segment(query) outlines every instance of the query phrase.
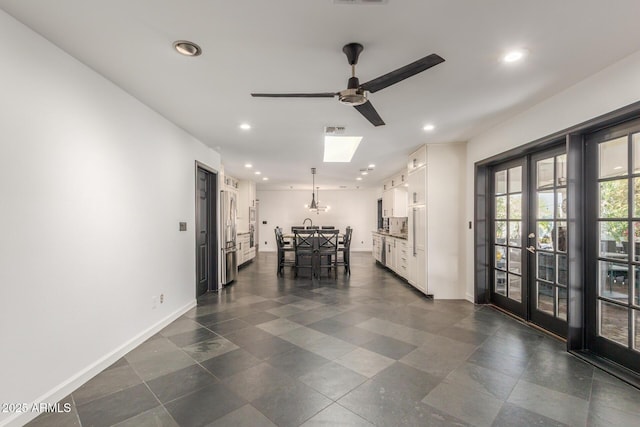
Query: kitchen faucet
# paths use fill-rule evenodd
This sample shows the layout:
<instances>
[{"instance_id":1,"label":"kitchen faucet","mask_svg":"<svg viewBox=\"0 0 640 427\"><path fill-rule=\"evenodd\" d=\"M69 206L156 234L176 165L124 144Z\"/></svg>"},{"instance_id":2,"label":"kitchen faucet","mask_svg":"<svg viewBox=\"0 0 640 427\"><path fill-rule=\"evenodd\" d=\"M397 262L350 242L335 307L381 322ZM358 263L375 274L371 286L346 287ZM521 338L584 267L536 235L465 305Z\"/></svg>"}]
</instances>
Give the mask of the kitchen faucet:
<instances>
[{"instance_id":1,"label":"kitchen faucet","mask_svg":"<svg viewBox=\"0 0 640 427\"><path fill-rule=\"evenodd\" d=\"M310 222L310 227L313 227L312 219L310 218L305 218L303 222L303 227L308 219Z\"/></svg>"}]
</instances>

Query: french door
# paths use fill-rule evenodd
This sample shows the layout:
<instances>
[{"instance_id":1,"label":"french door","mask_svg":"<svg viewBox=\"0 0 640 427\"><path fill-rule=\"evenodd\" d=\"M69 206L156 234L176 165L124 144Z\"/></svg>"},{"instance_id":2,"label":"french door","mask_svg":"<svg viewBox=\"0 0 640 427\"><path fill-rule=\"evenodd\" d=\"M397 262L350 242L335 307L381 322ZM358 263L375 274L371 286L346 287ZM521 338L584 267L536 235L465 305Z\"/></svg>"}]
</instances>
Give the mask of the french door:
<instances>
[{"instance_id":1,"label":"french door","mask_svg":"<svg viewBox=\"0 0 640 427\"><path fill-rule=\"evenodd\" d=\"M588 135L585 139L586 161L586 197L587 297L587 349L640 373L640 119Z\"/></svg>"},{"instance_id":2,"label":"french door","mask_svg":"<svg viewBox=\"0 0 640 427\"><path fill-rule=\"evenodd\" d=\"M491 271L492 275L490 298L495 305L556 334L565 337L567 332L567 163L565 145L497 165L492 168L491 214L493 258Z\"/></svg>"}]
</instances>

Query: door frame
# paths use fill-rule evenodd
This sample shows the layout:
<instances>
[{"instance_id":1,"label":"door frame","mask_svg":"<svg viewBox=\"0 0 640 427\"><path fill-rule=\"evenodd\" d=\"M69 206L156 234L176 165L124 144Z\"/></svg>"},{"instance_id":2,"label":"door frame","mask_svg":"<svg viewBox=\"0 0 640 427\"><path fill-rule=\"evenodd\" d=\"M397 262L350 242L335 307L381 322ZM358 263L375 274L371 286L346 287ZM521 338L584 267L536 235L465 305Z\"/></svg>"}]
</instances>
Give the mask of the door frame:
<instances>
[{"instance_id":1,"label":"door frame","mask_svg":"<svg viewBox=\"0 0 640 427\"><path fill-rule=\"evenodd\" d=\"M491 236L490 212L491 202L491 167L495 164L549 148L564 140L566 144L567 158L568 198L567 218L569 239L567 248L568 264L568 311L567 350L578 355L586 349L584 273L585 269L584 237L585 227L583 216L585 211L584 192L584 135L640 116L640 101L634 103L495 155L475 163L474 196L474 304L490 304L491 252L490 240Z\"/></svg>"},{"instance_id":2,"label":"door frame","mask_svg":"<svg viewBox=\"0 0 640 427\"><path fill-rule=\"evenodd\" d=\"M198 253L197 232L200 219L197 207L199 195L198 192L198 170L200 169L206 172L211 176L209 184L210 186L209 193L211 196L210 203L208 210L210 224L208 229L216 231L213 233L209 232L208 243L208 249L209 257L212 261L209 265L209 271L208 292L217 291L220 286L220 276L219 272L220 260L220 255L218 250L219 222L219 193L218 189L220 185L219 180L219 173L216 169L196 160L194 169L195 183L194 193L195 195L194 201L195 203L194 222L195 258L194 262L195 280L195 294L197 297L198 289Z\"/></svg>"}]
</instances>

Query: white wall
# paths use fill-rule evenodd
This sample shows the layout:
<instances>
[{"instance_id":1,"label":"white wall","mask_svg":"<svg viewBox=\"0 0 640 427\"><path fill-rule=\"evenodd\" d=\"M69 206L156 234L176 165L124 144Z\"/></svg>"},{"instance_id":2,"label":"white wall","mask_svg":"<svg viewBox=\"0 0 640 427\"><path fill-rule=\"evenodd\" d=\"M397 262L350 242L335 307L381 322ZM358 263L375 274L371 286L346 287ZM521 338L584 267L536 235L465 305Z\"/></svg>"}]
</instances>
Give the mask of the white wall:
<instances>
[{"instance_id":1,"label":"white wall","mask_svg":"<svg viewBox=\"0 0 640 427\"><path fill-rule=\"evenodd\" d=\"M303 206L311 202L311 191L293 190L277 190L272 191L258 190L257 195L259 202L259 221L260 251L276 251L274 229L277 225L287 232L294 225L302 225L305 218L311 218L314 225L332 225L343 231L348 225L353 228L351 251L372 251L372 239L371 232L377 229L377 202L379 190L375 189L349 190L320 190L319 194L323 205L327 204L332 208L328 211L317 214L308 212ZM266 225L261 223L267 221Z\"/></svg>"},{"instance_id":2,"label":"white wall","mask_svg":"<svg viewBox=\"0 0 640 427\"><path fill-rule=\"evenodd\" d=\"M466 279L464 274L466 263L466 255L464 247L464 241L466 222L464 215L465 155L466 147L463 142L453 144L439 144L427 145L427 269L426 274L429 291L437 299L465 299L466 285Z\"/></svg>"},{"instance_id":3,"label":"white wall","mask_svg":"<svg viewBox=\"0 0 640 427\"><path fill-rule=\"evenodd\" d=\"M506 122L470 140L467 146L467 159L466 210L467 220L472 220L474 216L474 164L484 159L602 115L640 100L640 50L575 85L559 93ZM466 269L467 285L467 298L473 301L474 287L474 249L473 230L468 230L466 234L467 265Z\"/></svg>"},{"instance_id":4,"label":"white wall","mask_svg":"<svg viewBox=\"0 0 640 427\"><path fill-rule=\"evenodd\" d=\"M2 338L0 402L56 402L156 330L192 306L195 301L195 160L219 169L219 155L0 10L0 39L12 42L0 43L0 112L0 222L2 226L0 241L0 334ZM22 424L37 413L18 419L10 414L0 413L0 424ZM152 295L164 294L165 302L152 310ZM189 232L178 232L178 221L188 221Z\"/></svg>"}]
</instances>

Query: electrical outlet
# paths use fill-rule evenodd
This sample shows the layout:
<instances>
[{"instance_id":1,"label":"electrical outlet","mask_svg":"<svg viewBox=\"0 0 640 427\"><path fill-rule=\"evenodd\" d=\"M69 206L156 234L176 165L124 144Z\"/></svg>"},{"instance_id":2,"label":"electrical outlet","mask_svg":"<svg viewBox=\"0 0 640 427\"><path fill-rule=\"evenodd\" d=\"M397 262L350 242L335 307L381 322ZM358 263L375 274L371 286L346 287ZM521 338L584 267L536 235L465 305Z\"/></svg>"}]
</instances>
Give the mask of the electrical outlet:
<instances>
[{"instance_id":1,"label":"electrical outlet","mask_svg":"<svg viewBox=\"0 0 640 427\"><path fill-rule=\"evenodd\" d=\"M160 294L160 303L162 304L164 300L164 295L162 294Z\"/></svg>"},{"instance_id":2,"label":"electrical outlet","mask_svg":"<svg viewBox=\"0 0 640 427\"><path fill-rule=\"evenodd\" d=\"M157 307L157 298L158 300L157 296L152 296L152 309L156 309Z\"/></svg>"}]
</instances>

